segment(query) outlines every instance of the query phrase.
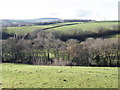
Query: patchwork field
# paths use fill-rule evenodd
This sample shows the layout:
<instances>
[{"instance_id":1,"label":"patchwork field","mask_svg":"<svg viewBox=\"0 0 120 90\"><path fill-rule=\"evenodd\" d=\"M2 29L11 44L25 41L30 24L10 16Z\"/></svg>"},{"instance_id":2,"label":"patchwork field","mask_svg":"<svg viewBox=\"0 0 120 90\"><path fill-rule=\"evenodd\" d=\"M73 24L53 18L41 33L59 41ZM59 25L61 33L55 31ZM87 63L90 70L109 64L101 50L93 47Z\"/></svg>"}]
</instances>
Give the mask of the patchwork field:
<instances>
[{"instance_id":1,"label":"patchwork field","mask_svg":"<svg viewBox=\"0 0 120 90\"><path fill-rule=\"evenodd\" d=\"M48 25L38 25L30 26L16 27L8 27L8 31L9 33L13 33L26 34L26 33L41 29L50 28L51 28L46 31L53 31L68 32L69 34L70 30L72 32L80 31L79 32L88 30L86 31L95 31L95 33L98 28L102 28L111 29L113 25L118 25L118 22L114 22L110 21L112 22L78 22L64 23L60 23ZM60 25L65 25L66 24L75 24L73 25L60 26ZM54 26L59 26L61 27L56 27ZM56 28L52 28L50 27L54 27Z\"/></svg>"},{"instance_id":2,"label":"patchwork field","mask_svg":"<svg viewBox=\"0 0 120 90\"><path fill-rule=\"evenodd\" d=\"M60 66L37 66L29 65L15 64L11 64L6 63L2 64L2 87L5 88L117 88L118 86L118 68L116 67L74 67L68 66L70 67Z\"/></svg>"}]
</instances>

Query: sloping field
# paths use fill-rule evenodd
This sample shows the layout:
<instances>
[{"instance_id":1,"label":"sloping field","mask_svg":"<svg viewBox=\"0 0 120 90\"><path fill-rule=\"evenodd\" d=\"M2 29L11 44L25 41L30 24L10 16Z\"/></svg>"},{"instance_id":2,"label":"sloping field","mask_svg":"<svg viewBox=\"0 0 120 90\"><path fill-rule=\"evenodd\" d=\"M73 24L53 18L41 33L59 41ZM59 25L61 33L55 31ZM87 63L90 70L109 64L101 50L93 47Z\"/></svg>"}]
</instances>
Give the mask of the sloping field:
<instances>
[{"instance_id":1,"label":"sloping field","mask_svg":"<svg viewBox=\"0 0 120 90\"><path fill-rule=\"evenodd\" d=\"M30 26L16 27L8 27L8 32L11 33L15 33L26 34L26 33L41 29L49 28L51 28L46 30L49 31L57 31L64 32L68 32L73 31L71 32L81 31L79 32L83 31L87 31L85 30L90 31L95 31L95 33L97 29L100 28L104 28L111 29L113 25L117 25L119 23L115 22L73 22L69 23L62 23L47 25L42 25ZM69 25L70 24L75 24L73 25ZM60 26L63 25L64 25L66 26ZM69 24L67 25L64 24ZM58 26L60 27L55 27Z\"/></svg>"},{"instance_id":2,"label":"sloping field","mask_svg":"<svg viewBox=\"0 0 120 90\"><path fill-rule=\"evenodd\" d=\"M24 34L35 31L36 30L42 29L45 28L51 27L51 25L41 25L43 26L39 25L41 26L30 26L16 27L8 27L8 32L11 33Z\"/></svg>"},{"instance_id":3,"label":"sloping field","mask_svg":"<svg viewBox=\"0 0 120 90\"><path fill-rule=\"evenodd\" d=\"M8 28L8 32L11 33L16 33L25 34L29 32L35 31L36 30L48 28L62 25L69 24L77 24L78 23L79 24L81 22L73 22L69 23L60 23L48 25L39 25L29 26L15 27L6 27Z\"/></svg>"},{"instance_id":4,"label":"sloping field","mask_svg":"<svg viewBox=\"0 0 120 90\"><path fill-rule=\"evenodd\" d=\"M4 63L6 64L2 64L2 87L5 88L117 88L118 86L118 68L116 67L76 67L58 66L38 66L28 65L14 64L10 64Z\"/></svg>"},{"instance_id":5,"label":"sloping field","mask_svg":"<svg viewBox=\"0 0 120 90\"><path fill-rule=\"evenodd\" d=\"M49 31L54 31L52 30L57 31L66 32L70 32L71 30L78 31L92 31L97 32L97 29L101 28L112 29L113 25L118 25L118 23L116 22L91 22L87 23L84 23L73 25L63 27L59 27L54 29L49 29Z\"/></svg>"}]
</instances>

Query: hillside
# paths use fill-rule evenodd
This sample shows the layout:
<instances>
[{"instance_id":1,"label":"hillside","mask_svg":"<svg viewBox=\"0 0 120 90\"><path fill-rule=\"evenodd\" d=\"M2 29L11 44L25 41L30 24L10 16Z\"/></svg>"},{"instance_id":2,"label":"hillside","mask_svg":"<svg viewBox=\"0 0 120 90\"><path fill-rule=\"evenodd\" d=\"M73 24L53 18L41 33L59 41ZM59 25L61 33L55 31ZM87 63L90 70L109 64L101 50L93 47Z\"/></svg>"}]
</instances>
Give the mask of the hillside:
<instances>
[{"instance_id":1,"label":"hillside","mask_svg":"<svg viewBox=\"0 0 120 90\"><path fill-rule=\"evenodd\" d=\"M57 21L61 21L61 19L57 18L39 18L35 19L23 19L21 20L17 19L19 20L13 19L2 19L1 18L0 23L2 23L2 26L6 27L10 26L14 27L15 26L30 26L34 24L34 23L41 22L48 22Z\"/></svg>"},{"instance_id":2,"label":"hillside","mask_svg":"<svg viewBox=\"0 0 120 90\"><path fill-rule=\"evenodd\" d=\"M111 22L109 21L100 22L96 21L92 21L90 22L69 22L59 23L44 25L35 25L29 26L13 27L6 27L7 31L7 33L12 34L19 34L24 35L29 33L33 34L35 30L35 32L39 32L39 30L44 30L46 32L51 32L55 34L59 38L64 41L66 41L68 39L72 38L80 40L84 40L89 37L95 37L93 38L104 37L108 37L112 35L115 35L120 33L118 30L118 22L112 21ZM102 34L99 34L100 33ZM86 35L83 35L84 34Z\"/></svg>"},{"instance_id":3,"label":"hillside","mask_svg":"<svg viewBox=\"0 0 120 90\"><path fill-rule=\"evenodd\" d=\"M117 22L84 22L86 23L82 22L72 22L70 23L60 23L48 25L38 25L30 26L16 27L6 27L8 28L8 32L11 33L15 33L26 34L26 33L41 29L44 29L49 28L46 30L51 31L56 31L65 32L66 34L67 30L69 32L70 31L74 32L79 31L81 31L79 32L88 30L92 31L90 30L95 31L97 30L95 29L102 28L113 29L111 28L115 25L119 25L118 24ZM69 25L70 24L72 25Z\"/></svg>"}]
</instances>

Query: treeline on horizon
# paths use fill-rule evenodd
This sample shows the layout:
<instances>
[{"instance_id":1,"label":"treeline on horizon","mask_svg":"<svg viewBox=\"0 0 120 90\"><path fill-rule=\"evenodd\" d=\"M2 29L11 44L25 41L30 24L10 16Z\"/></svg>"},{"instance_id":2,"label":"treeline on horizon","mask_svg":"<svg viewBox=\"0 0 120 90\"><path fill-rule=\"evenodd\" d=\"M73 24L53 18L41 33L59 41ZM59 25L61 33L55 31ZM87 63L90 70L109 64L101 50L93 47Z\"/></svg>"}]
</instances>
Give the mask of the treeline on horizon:
<instances>
[{"instance_id":1,"label":"treeline on horizon","mask_svg":"<svg viewBox=\"0 0 120 90\"><path fill-rule=\"evenodd\" d=\"M54 19L56 20L52 19L54 20L42 21L37 22L39 21L35 22L34 20L30 22L26 20L27 21L17 20L3 20L2 23L2 27L17 27L26 26L39 25L47 25L59 23L70 22L85 22L96 21L94 20L90 20L92 19L87 20L86 18L86 20L78 19ZM47 20L47 19L46 18L46 20ZM16 22L16 23L15 24L15 22Z\"/></svg>"}]
</instances>

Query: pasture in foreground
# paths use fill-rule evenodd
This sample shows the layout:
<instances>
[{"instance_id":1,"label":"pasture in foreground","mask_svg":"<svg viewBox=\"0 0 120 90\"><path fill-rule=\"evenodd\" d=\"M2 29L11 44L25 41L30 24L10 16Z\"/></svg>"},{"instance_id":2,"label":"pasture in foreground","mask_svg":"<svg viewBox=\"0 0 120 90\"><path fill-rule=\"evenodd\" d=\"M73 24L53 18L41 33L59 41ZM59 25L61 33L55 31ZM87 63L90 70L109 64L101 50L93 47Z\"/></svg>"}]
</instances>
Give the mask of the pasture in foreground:
<instances>
[{"instance_id":1,"label":"pasture in foreground","mask_svg":"<svg viewBox=\"0 0 120 90\"><path fill-rule=\"evenodd\" d=\"M118 88L118 68L116 67L80 67L62 66L36 66L30 65L12 64L5 63L3 64L2 65L2 88Z\"/></svg>"}]
</instances>

